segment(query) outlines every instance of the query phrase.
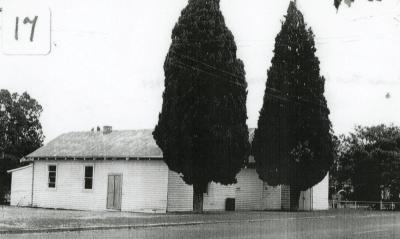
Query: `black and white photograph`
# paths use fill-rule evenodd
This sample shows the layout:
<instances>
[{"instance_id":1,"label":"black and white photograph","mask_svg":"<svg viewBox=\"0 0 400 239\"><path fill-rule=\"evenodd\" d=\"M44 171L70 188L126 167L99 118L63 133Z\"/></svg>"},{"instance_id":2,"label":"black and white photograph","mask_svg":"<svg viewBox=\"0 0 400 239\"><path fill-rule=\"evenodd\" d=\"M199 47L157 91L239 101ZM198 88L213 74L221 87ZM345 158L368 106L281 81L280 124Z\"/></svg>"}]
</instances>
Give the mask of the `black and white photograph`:
<instances>
[{"instance_id":1,"label":"black and white photograph","mask_svg":"<svg viewBox=\"0 0 400 239\"><path fill-rule=\"evenodd\" d=\"M9 239L98 239L128 238L147 239L254 239L400 239L400 0L81 0L0 0L0 238Z\"/></svg>"}]
</instances>

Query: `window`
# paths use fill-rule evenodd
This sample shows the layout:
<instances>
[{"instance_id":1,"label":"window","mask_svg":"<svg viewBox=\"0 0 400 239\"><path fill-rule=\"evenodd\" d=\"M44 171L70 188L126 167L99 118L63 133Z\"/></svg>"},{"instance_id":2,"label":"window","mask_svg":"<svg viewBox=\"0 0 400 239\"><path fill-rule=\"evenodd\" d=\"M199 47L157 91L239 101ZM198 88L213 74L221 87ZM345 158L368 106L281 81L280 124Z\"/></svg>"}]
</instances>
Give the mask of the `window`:
<instances>
[{"instance_id":1,"label":"window","mask_svg":"<svg viewBox=\"0 0 400 239\"><path fill-rule=\"evenodd\" d=\"M49 165L48 168L48 187L51 188L55 188L56 186L56 173L57 169L56 165Z\"/></svg>"},{"instance_id":2,"label":"window","mask_svg":"<svg viewBox=\"0 0 400 239\"><path fill-rule=\"evenodd\" d=\"M84 172L85 170L84 174L85 172L84 179L84 189L92 189L93 185L93 166L85 166L85 169Z\"/></svg>"}]
</instances>

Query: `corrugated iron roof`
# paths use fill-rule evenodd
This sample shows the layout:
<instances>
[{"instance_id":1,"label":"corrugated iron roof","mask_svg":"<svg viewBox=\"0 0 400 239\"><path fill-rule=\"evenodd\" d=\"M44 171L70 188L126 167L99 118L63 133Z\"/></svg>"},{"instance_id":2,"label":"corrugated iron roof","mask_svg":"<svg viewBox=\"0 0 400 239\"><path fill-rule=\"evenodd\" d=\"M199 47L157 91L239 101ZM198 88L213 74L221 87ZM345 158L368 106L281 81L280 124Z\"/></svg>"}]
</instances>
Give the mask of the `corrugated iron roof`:
<instances>
[{"instance_id":1,"label":"corrugated iron roof","mask_svg":"<svg viewBox=\"0 0 400 239\"><path fill-rule=\"evenodd\" d=\"M61 135L27 156L25 158L29 159L36 158L132 158L162 158L162 152L153 138L152 130L125 130L123 131L113 131L110 133L104 135L102 131L98 132L72 132Z\"/></svg>"},{"instance_id":2,"label":"corrugated iron roof","mask_svg":"<svg viewBox=\"0 0 400 239\"><path fill-rule=\"evenodd\" d=\"M162 158L162 151L157 145L153 137L151 128L144 130L131 130L113 131L110 133L104 135L102 131L78 132L72 132L61 135L25 157L24 161L30 161L34 159L89 159L96 159L121 158L125 159L136 158ZM254 133L254 129L249 129L249 140L252 140Z\"/></svg>"}]
</instances>

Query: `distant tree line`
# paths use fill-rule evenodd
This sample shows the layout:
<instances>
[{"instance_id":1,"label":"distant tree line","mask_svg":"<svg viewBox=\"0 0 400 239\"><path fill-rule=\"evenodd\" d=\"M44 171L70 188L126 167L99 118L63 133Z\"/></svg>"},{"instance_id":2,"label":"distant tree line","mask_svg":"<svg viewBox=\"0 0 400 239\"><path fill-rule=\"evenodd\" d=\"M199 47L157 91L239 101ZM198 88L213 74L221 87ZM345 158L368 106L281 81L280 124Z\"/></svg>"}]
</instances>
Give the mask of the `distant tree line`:
<instances>
[{"instance_id":1,"label":"distant tree line","mask_svg":"<svg viewBox=\"0 0 400 239\"><path fill-rule=\"evenodd\" d=\"M355 130L348 135L342 135L337 140L336 148L337 156L332 167L330 185L331 195L339 194L342 199L347 200L370 201L400 201L400 127L392 125L376 125L378 126L366 127L357 126Z\"/></svg>"},{"instance_id":2,"label":"distant tree line","mask_svg":"<svg viewBox=\"0 0 400 239\"><path fill-rule=\"evenodd\" d=\"M7 173L7 170L20 166L19 160L24 156L30 153L38 148L42 145L44 137L42 131L42 127L39 119L42 112L42 106L26 92L20 95L17 93L11 93L7 90L1 88L0 93L0 203L3 202L5 195L9 193L11 182L11 175Z\"/></svg>"}]
</instances>

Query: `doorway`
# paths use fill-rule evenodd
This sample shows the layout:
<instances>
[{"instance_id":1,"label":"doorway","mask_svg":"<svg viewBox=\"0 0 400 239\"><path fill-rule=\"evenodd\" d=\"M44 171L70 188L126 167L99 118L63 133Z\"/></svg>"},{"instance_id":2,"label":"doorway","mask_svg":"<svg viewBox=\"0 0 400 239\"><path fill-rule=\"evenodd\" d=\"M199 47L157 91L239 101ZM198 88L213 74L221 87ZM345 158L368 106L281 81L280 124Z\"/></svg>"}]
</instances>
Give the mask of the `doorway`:
<instances>
[{"instance_id":1,"label":"doorway","mask_svg":"<svg viewBox=\"0 0 400 239\"><path fill-rule=\"evenodd\" d=\"M122 175L108 175L108 181L107 200L107 209L120 210L121 210L121 206L122 188Z\"/></svg>"}]
</instances>

